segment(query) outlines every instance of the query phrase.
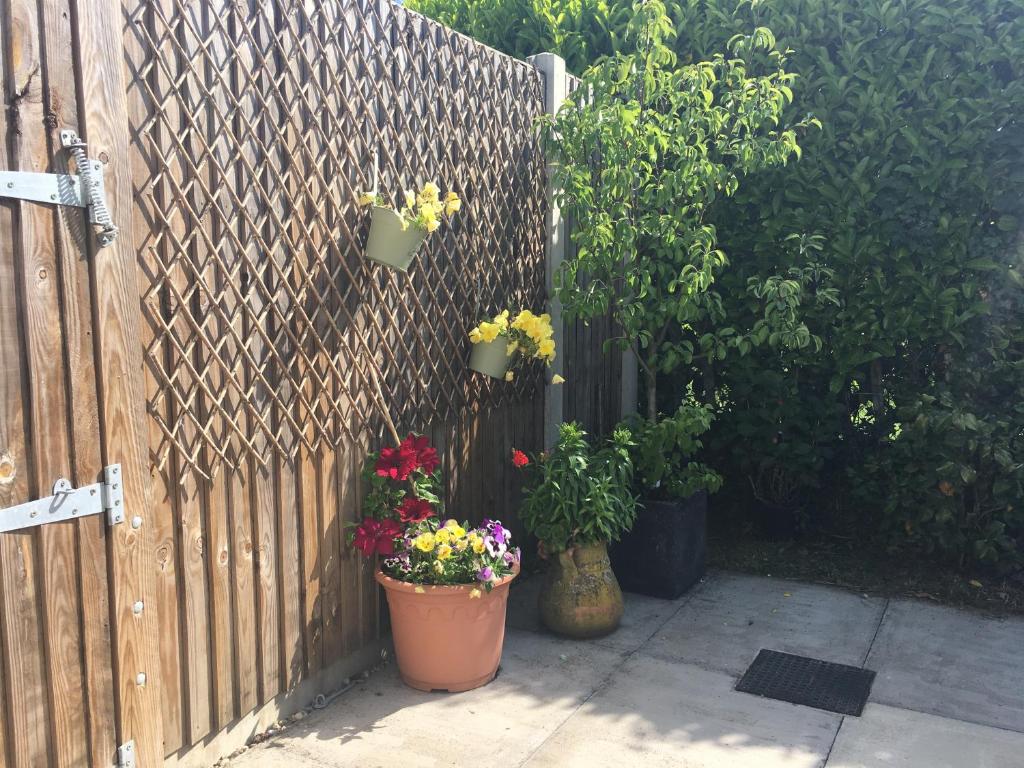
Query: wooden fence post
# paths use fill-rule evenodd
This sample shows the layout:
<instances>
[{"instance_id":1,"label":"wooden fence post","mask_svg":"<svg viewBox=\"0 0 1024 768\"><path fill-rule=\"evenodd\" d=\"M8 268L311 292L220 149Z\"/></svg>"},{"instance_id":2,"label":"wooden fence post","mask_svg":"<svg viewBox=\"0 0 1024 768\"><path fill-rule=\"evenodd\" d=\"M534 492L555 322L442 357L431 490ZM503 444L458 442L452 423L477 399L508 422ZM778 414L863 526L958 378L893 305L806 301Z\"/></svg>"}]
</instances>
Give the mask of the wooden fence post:
<instances>
[{"instance_id":1,"label":"wooden fence post","mask_svg":"<svg viewBox=\"0 0 1024 768\"><path fill-rule=\"evenodd\" d=\"M566 353L564 346L565 330L561 303L554 294L553 278L563 262L568 234L565 219L555 198L556 192L549 163L547 170L548 177L546 190L547 208L545 223L546 283L552 325L557 354L550 370L551 375L564 375L564 364ZM544 109L546 114L555 114L567 96L567 82L565 60L555 54L546 52L527 58L544 76ZM551 448L558 439L558 429L563 420L564 404L564 388L549 382L545 385L544 448Z\"/></svg>"},{"instance_id":2,"label":"wooden fence post","mask_svg":"<svg viewBox=\"0 0 1024 768\"><path fill-rule=\"evenodd\" d=\"M90 252L97 376L99 387L100 440L104 465L120 463L126 521L111 527L108 539L112 648L118 744L133 741L136 766L154 768L164 763L160 693L159 629L155 591L156 561L148 515L151 505L148 441L146 425L140 298L132 218L133 195L129 146L129 120L124 76L123 13L119 0L90 0L77 3L73 30L81 75L80 126L90 157L103 161L106 200L119 234L113 244Z\"/></svg>"}]
</instances>

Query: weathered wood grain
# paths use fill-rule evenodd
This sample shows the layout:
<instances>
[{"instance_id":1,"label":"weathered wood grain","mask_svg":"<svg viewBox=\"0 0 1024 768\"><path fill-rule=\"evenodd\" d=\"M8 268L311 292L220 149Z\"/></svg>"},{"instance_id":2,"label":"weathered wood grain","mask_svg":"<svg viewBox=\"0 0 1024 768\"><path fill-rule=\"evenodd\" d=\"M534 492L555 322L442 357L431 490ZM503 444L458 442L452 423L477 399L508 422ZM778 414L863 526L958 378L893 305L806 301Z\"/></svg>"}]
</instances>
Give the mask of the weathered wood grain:
<instances>
[{"instance_id":1,"label":"weathered wood grain","mask_svg":"<svg viewBox=\"0 0 1024 768\"><path fill-rule=\"evenodd\" d=\"M105 182L107 201L120 234L112 246L97 250L92 257L93 308L99 322L96 328L96 351L105 364L99 369L100 435L106 464L120 463L127 510L144 518L139 529L126 524L113 527L110 538L115 687L118 691L117 729L120 740L135 740L141 765L158 765L163 756L160 689L159 626L152 535L145 519L151 506L145 414L145 396L135 243L133 238L131 169L127 161L129 145L128 110L123 72L124 51L120 25L110 21L121 18L121 5L113 0L96 0L78 5L73 14L75 49L80 52L80 125L93 155L107 163ZM137 616L133 611L133 604L141 599L147 608Z\"/></svg>"},{"instance_id":2,"label":"weathered wood grain","mask_svg":"<svg viewBox=\"0 0 1024 768\"><path fill-rule=\"evenodd\" d=\"M48 698L42 649L40 591L36 546L37 530L0 535L0 638L2 643L10 764L14 766L45 766L50 761ZM32 399L24 385L27 379L28 343L20 328L26 308L18 298L23 273L19 267L24 255L20 235L26 205L6 200L0 206L0 230L9 234L0 239L0 390L4 411L0 424L0 508L27 501L37 490L28 435L32 427ZM12 23L9 39L17 45L4 45L0 65L5 98L0 124L6 145L0 155L0 169L18 168L9 152L10 137L23 131L22 110L30 108L22 103L38 76L38 45L32 41L36 31L24 17L8 16Z\"/></svg>"},{"instance_id":3,"label":"weathered wood grain","mask_svg":"<svg viewBox=\"0 0 1024 768\"><path fill-rule=\"evenodd\" d=\"M19 236L23 303L23 326L26 342L27 395L30 429L33 496L47 496L56 478L71 476L65 357L63 353L62 315L55 221L56 208L30 203L21 204ZM86 760L88 741L81 712L85 709L83 686L82 647L75 534L76 522L42 526L36 534L41 574L38 597L46 675L45 685L53 765L76 766ZM52 144L44 122L45 101L63 99L74 86L73 80L61 76L60 60L51 61L45 52L69 33L44 25L36 3L12 0L10 14L15 82L24 82L16 108L21 129L13 133L12 147L14 164L20 171L49 171L60 144Z\"/></svg>"}]
</instances>

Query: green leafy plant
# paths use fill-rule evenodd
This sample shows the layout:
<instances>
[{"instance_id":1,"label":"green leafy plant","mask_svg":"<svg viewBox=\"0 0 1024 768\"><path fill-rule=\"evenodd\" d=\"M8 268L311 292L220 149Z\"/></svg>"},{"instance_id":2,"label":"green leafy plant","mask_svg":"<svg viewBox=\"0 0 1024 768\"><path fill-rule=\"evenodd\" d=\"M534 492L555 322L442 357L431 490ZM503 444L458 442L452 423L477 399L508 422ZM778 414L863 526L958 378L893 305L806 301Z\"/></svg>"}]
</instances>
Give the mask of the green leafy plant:
<instances>
[{"instance_id":1,"label":"green leafy plant","mask_svg":"<svg viewBox=\"0 0 1024 768\"><path fill-rule=\"evenodd\" d=\"M1011 470L999 468L998 502L956 519L956 535L933 536L938 468L964 465L987 475L975 452L977 436L936 415L934 399L995 428L991 443L1013 446L1011 468L1021 461L1021 440L1007 438L1024 382L1024 314L1010 294L1020 295L1020 212L1024 207L1024 138L1019 105L1024 103L1024 5L1003 0L834 0L771 0L670 0L665 8L677 33L671 46L682 63L700 61L723 49L732 36L757 27L770 27L787 56L787 68L800 74L790 112L816 115L824 127L801 137L802 160L744 176L734 196L715 199L706 216L733 263L716 275L717 307L694 323L703 355L662 377L663 411L691 380L722 407L707 440L707 458L729 479L723 493L747 490L762 463L782 464L799 479L804 496L813 490L816 512L835 510L833 524L855 538L952 562L1020 563L1024 558L1018 512L1024 505ZM522 57L548 49L563 54L577 73L611 53L629 35L630 0L606 0L597 11L579 0L428 0L437 7L459 5L468 24L490 13L507 15L505 25L486 30L488 44ZM761 323L758 335L783 332L776 347L765 341L726 355L730 339ZM794 348L783 336L794 329L789 311L823 344ZM1001 524L1010 546L995 544L980 519ZM915 413L929 415L926 440L917 429ZM1000 382L997 391L976 380L979 371ZM959 495L937 500L947 507L967 500ZM919 441L927 450L913 455L908 446ZM913 472L900 465L909 455Z\"/></svg>"},{"instance_id":2,"label":"green leafy plant","mask_svg":"<svg viewBox=\"0 0 1024 768\"><path fill-rule=\"evenodd\" d=\"M636 469L636 481L642 499L680 499L688 497L701 490L715 492L721 487L722 477L706 465L693 459L704 448L700 437L709 429L714 418L712 408L690 401L683 403L674 414L652 421L638 417L629 420L625 423L633 436L632 460Z\"/></svg>"},{"instance_id":3,"label":"green leafy plant","mask_svg":"<svg viewBox=\"0 0 1024 768\"><path fill-rule=\"evenodd\" d=\"M723 319L721 299L711 288L728 259L718 247L716 230L707 219L709 208L718 198L734 195L743 174L781 164L800 153L796 131L814 121L809 119L787 127L782 122L783 109L794 98L790 87L796 76L785 70L785 58L767 27L729 39L727 52L693 64L680 64L669 43L676 33L660 0L644 0L636 4L627 32L632 50L612 56L583 73L577 99L567 101L552 119L544 118L542 127L555 161L554 181L559 203L578 224L571 235L577 247L556 276L557 291L568 315L587 319L611 313L623 335L615 342L636 354L646 381L649 419L657 418L657 376L700 358L724 353L694 331L705 318ZM731 328L717 334L731 346L760 344L761 335L743 334ZM813 341L806 329L787 337L777 328L764 339L806 346ZM752 67L764 70L765 74L751 74Z\"/></svg>"},{"instance_id":4,"label":"green leafy plant","mask_svg":"<svg viewBox=\"0 0 1024 768\"><path fill-rule=\"evenodd\" d=\"M630 450L634 447L630 431L620 427L596 449L588 443L586 434L576 422L560 425L558 441L552 449L531 459L520 452L515 452L513 462L527 474L520 516L526 530L537 537L547 552L559 552L578 544L615 541L632 527L636 513L636 500L632 492L634 469Z\"/></svg>"}]
</instances>

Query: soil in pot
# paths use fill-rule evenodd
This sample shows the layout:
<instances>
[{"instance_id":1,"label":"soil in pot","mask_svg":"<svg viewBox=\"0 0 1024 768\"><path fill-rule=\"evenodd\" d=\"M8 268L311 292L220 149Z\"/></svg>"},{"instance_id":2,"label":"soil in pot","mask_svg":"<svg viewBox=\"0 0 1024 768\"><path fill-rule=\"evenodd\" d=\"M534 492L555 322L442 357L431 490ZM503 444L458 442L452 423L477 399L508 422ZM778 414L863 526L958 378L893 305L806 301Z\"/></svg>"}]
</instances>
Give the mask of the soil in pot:
<instances>
[{"instance_id":1,"label":"soil in pot","mask_svg":"<svg viewBox=\"0 0 1024 768\"><path fill-rule=\"evenodd\" d=\"M583 639L606 635L618 628L624 610L622 593L611 567L606 546L603 542L576 546L551 558L539 596L540 619L548 629L560 635Z\"/></svg>"},{"instance_id":2,"label":"soil in pot","mask_svg":"<svg viewBox=\"0 0 1024 768\"><path fill-rule=\"evenodd\" d=\"M667 599L677 599L701 579L706 569L707 493L702 490L686 499L666 501L644 500L638 512L636 523L611 550L611 559L615 573L623 589L627 591Z\"/></svg>"},{"instance_id":3,"label":"soil in pot","mask_svg":"<svg viewBox=\"0 0 1024 768\"><path fill-rule=\"evenodd\" d=\"M375 576L386 592L398 666L403 680L409 686L420 690L457 692L469 690L489 683L496 675L502 652L509 585L519 571L504 578L488 592L481 590L479 597L470 597L475 585L434 586L412 584L391 578L378 570Z\"/></svg>"}]
</instances>

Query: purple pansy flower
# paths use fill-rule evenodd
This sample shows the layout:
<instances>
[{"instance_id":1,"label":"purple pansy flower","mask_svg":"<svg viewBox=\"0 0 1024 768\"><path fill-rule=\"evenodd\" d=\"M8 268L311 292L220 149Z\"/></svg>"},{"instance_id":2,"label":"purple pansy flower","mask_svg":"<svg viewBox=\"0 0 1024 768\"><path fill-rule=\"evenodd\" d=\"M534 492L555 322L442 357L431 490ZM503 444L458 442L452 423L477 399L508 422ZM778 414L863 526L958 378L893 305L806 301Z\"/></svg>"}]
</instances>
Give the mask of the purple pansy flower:
<instances>
[{"instance_id":1,"label":"purple pansy flower","mask_svg":"<svg viewBox=\"0 0 1024 768\"><path fill-rule=\"evenodd\" d=\"M501 557L507 550L507 546L502 542L497 541L494 536L489 535L485 537L484 542L486 548L490 555L494 557Z\"/></svg>"},{"instance_id":2,"label":"purple pansy flower","mask_svg":"<svg viewBox=\"0 0 1024 768\"><path fill-rule=\"evenodd\" d=\"M482 582L487 582L492 580L494 576L493 569L489 566L485 566L479 570L477 574L477 579Z\"/></svg>"}]
</instances>

